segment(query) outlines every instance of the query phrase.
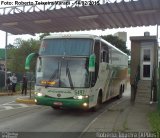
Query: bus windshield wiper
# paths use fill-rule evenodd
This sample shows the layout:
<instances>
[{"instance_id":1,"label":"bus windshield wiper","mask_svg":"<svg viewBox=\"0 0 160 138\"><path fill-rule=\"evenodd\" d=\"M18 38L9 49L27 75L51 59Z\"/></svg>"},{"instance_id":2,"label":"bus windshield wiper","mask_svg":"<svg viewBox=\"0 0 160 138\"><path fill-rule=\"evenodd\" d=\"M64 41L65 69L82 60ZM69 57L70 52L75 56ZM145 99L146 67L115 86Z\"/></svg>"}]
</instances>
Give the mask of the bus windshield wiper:
<instances>
[{"instance_id":1,"label":"bus windshield wiper","mask_svg":"<svg viewBox=\"0 0 160 138\"><path fill-rule=\"evenodd\" d=\"M68 66L68 62L67 61L66 74L68 77L71 89L74 89L73 82L71 77L70 70Z\"/></svg>"},{"instance_id":2,"label":"bus windshield wiper","mask_svg":"<svg viewBox=\"0 0 160 138\"><path fill-rule=\"evenodd\" d=\"M58 62L58 67L53 73L49 79L50 80L47 80L45 87L46 88L49 86L48 83L49 82L54 79L57 78L58 78L59 68L59 64Z\"/></svg>"},{"instance_id":3,"label":"bus windshield wiper","mask_svg":"<svg viewBox=\"0 0 160 138\"><path fill-rule=\"evenodd\" d=\"M47 80L45 87L46 88L49 86L48 83L49 82L56 77L57 73L58 73L58 69L56 69L49 79L50 80Z\"/></svg>"}]
</instances>

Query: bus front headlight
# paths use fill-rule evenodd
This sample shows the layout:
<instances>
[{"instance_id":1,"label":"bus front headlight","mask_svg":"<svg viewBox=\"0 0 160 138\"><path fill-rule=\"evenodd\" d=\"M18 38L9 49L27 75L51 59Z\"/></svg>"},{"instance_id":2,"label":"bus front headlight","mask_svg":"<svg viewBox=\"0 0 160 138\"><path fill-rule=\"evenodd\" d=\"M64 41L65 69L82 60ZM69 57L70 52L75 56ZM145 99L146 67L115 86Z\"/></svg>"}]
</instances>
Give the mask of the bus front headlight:
<instances>
[{"instance_id":1,"label":"bus front headlight","mask_svg":"<svg viewBox=\"0 0 160 138\"><path fill-rule=\"evenodd\" d=\"M39 92L37 94L38 97L44 96L44 94Z\"/></svg>"},{"instance_id":2,"label":"bus front headlight","mask_svg":"<svg viewBox=\"0 0 160 138\"><path fill-rule=\"evenodd\" d=\"M75 96L72 98L77 99L79 99L80 100L88 98L88 95L84 96L80 95L79 96Z\"/></svg>"}]
</instances>

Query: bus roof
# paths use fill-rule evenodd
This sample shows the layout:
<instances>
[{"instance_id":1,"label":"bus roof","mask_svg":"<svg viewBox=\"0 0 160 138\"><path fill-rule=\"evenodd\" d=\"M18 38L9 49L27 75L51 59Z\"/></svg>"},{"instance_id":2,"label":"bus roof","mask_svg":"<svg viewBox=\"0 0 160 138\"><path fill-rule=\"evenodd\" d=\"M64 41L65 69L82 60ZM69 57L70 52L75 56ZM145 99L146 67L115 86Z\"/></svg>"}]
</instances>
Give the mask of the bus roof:
<instances>
[{"instance_id":1,"label":"bus roof","mask_svg":"<svg viewBox=\"0 0 160 138\"><path fill-rule=\"evenodd\" d=\"M113 48L123 54L127 56L128 58L128 55L113 45L107 41L101 38L101 41L105 43L110 47Z\"/></svg>"},{"instance_id":2,"label":"bus roof","mask_svg":"<svg viewBox=\"0 0 160 138\"><path fill-rule=\"evenodd\" d=\"M94 39L99 37L97 35L85 34L53 34L55 35L50 35L43 38L44 39L48 39L61 38L87 38Z\"/></svg>"},{"instance_id":3,"label":"bus roof","mask_svg":"<svg viewBox=\"0 0 160 138\"><path fill-rule=\"evenodd\" d=\"M43 38L43 40L48 39L64 38L83 38L96 39L100 40L108 45L108 46L113 48L123 54L127 56L128 56L128 55L113 45L105 40L101 37L96 35L88 34L53 34L55 35L50 35Z\"/></svg>"}]
</instances>

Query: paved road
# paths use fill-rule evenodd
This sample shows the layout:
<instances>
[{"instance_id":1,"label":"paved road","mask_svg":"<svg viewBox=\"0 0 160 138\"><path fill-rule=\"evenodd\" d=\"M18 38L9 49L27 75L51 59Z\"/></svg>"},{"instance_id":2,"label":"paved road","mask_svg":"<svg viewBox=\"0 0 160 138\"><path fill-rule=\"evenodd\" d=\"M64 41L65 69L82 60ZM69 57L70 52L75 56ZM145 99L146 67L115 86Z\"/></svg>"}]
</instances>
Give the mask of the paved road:
<instances>
[{"instance_id":1,"label":"paved road","mask_svg":"<svg viewBox=\"0 0 160 138\"><path fill-rule=\"evenodd\" d=\"M54 137L66 137L69 135L68 137L72 137L75 138L79 136L87 127L93 120L108 108L114 105L119 102L123 101L128 98L125 96L120 100L114 99L104 104L102 108L97 112L86 111L76 110L57 110L59 111L54 110L50 107L34 105L29 105L17 103L14 102L15 100L18 96L2 96L4 97L0 97L0 132L78 132L76 133L22 133L18 133L19 137L23 136L22 135L26 137L26 138L31 136L27 136L30 135L36 137L36 134L38 134L38 137L47 137L55 135Z\"/></svg>"},{"instance_id":2,"label":"paved road","mask_svg":"<svg viewBox=\"0 0 160 138\"><path fill-rule=\"evenodd\" d=\"M0 96L0 105L6 103L8 103L12 101L15 101L16 98L21 96Z\"/></svg>"}]
</instances>

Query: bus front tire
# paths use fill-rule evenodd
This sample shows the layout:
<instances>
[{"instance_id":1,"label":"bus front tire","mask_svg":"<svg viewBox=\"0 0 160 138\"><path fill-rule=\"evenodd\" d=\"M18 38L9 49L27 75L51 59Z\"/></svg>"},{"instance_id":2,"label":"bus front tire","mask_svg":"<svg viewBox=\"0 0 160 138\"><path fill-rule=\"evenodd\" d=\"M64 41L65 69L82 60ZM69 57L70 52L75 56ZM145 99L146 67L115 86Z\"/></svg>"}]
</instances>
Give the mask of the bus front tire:
<instances>
[{"instance_id":1,"label":"bus front tire","mask_svg":"<svg viewBox=\"0 0 160 138\"><path fill-rule=\"evenodd\" d=\"M101 106L102 102L102 94L100 92L97 99L97 103L96 106L92 107L91 110L91 111L95 112L99 110Z\"/></svg>"},{"instance_id":2,"label":"bus front tire","mask_svg":"<svg viewBox=\"0 0 160 138\"><path fill-rule=\"evenodd\" d=\"M55 107L51 106L53 110L60 110L60 107Z\"/></svg>"}]
</instances>

